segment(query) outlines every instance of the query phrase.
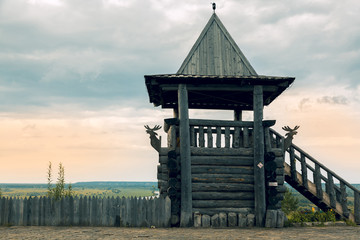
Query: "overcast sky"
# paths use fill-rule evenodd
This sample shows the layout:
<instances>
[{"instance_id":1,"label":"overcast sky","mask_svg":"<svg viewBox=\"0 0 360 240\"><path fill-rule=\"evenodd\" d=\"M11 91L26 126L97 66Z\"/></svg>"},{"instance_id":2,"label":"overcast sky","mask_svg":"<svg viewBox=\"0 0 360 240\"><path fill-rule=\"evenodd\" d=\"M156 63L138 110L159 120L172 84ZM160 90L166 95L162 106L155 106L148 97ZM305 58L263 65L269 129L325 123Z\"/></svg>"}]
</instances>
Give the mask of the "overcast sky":
<instances>
[{"instance_id":1,"label":"overcast sky","mask_svg":"<svg viewBox=\"0 0 360 240\"><path fill-rule=\"evenodd\" d=\"M156 181L157 154L151 147L143 125L163 124L163 119L173 116L171 111L153 107L149 102L144 82L144 74L175 73L178 69L212 14L210 1L125 0L0 0L0 182L46 182L46 171L50 160L55 166L60 162L64 163L67 181ZM296 77L294 84L265 110L264 119L277 119L275 129L282 133L281 127L300 125L299 133L293 142L350 182L360 183L360 54L360 2L356 0L301 0L296 1L274 0L230 1L218 0L216 13L259 75ZM232 112L192 111L191 117L231 119Z\"/></svg>"}]
</instances>

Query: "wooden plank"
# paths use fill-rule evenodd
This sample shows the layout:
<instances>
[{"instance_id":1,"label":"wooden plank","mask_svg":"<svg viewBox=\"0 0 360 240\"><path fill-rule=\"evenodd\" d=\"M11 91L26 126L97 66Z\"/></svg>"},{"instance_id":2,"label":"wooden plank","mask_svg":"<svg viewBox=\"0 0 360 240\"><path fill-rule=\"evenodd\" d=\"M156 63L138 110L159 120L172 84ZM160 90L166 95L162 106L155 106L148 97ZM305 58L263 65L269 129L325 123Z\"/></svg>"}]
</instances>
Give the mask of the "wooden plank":
<instances>
[{"instance_id":1,"label":"wooden plank","mask_svg":"<svg viewBox=\"0 0 360 240\"><path fill-rule=\"evenodd\" d=\"M191 147L191 154L195 156L251 156L255 153L254 152L252 148L236 148L238 149L230 148L197 148Z\"/></svg>"},{"instance_id":2,"label":"wooden plank","mask_svg":"<svg viewBox=\"0 0 360 240\"><path fill-rule=\"evenodd\" d=\"M265 127L264 132L265 142L265 146L266 152L270 152L272 148L271 144L271 140L270 136L269 127Z\"/></svg>"},{"instance_id":3,"label":"wooden plank","mask_svg":"<svg viewBox=\"0 0 360 240\"><path fill-rule=\"evenodd\" d=\"M349 217L349 211L347 203L347 197L346 186L341 180L340 185L340 201L342 208L343 214L345 217Z\"/></svg>"},{"instance_id":4,"label":"wooden plank","mask_svg":"<svg viewBox=\"0 0 360 240\"><path fill-rule=\"evenodd\" d=\"M216 208L220 207L229 208L253 208L254 206L254 201L252 200L193 200L193 207L196 208Z\"/></svg>"},{"instance_id":5,"label":"wooden plank","mask_svg":"<svg viewBox=\"0 0 360 240\"><path fill-rule=\"evenodd\" d=\"M194 126L190 126L190 142L191 146L196 147L196 135Z\"/></svg>"},{"instance_id":6,"label":"wooden plank","mask_svg":"<svg viewBox=\"0 0 360 240\"><path fill-rule=\"evenodd\" d=\"M190 227L192 220L192 196L191 173L191 163L190 140L189 126L188 103L188 95L186 85L182 84L179 84L178 95L179 118L180 122L179 124L180 142L181 171L181 214L180 227Z\"/></svg>"},{"instance_id":7,"label":"wooden plank","mask_svg":"<svg viewBox=\"0 0 360 240\"><path fill-rule=\"evenodd\" d=\"M246 157L238 156L240 157L232 156L192 156L192 165L209 165L230 166L253 166L253 157Z\"/></svg>"},{"instance_id":8,"label":"wooden plank","mask_svg":"<svg viewBox=\"0 0 360 240\"><path fill-rule=\"evenodd\" d=\"M291 177L294 182L297 182L297 176L296 172L297 174L296 167L296 161L294 152L294 148L290 146L289 150L290 156L290 163Z\"/></svg>"},{"instance_id":9,"label":"wooden plank","mask_svg":"<svg viewBox=\"0 0 360 240\"><path fill-rule=\"evenodd\" d=\"M243 166L192 166L191 168L192 174L202 174L206 173L211 174L211 173L216 174L245 174L252 175L254 171L253 167Z\"/></svg>"},{"instance_id":10,"label":"wooden plank","mask_svg":"<svg viewBox=\"0 0 360 240\"><path fill-rule=\"evenodd\" d=\"M207 147L209 148L213 148L213 141L212 130L210 126L208 126L207 129Z\"/></svg>"},{"instance_id":11,"label":"wooden plank","mask_svg":"<svg viewBox=\"0 0 360 240\"><path fill-rule=\"evenodd\" d=\"M205 143L204 132L204 128L205 127L201 126L199 128L199 147L205 147Z\"/></svg>"},{"instance_id":12,"label":"wooden plank","mask_svg":"<svg viewBox=\"0 0 360 240\"><path fill-rule=\"evenodd\" d=\"M328 193L330 200L330 205L332 208L336 208L336 198L334 186L333 178L332 174L328 172L327 174L328 180L327 178L328 182L327 180L328 189L327 193Z\"/></svg>"},{"instance_id":13,"label":"wooden plank","mask_svg":"<svg viewBox=\"0 0 360 240\"><path fill-rule=\"evenodd\" d=\"M195 212L199 212L199 213L204 215L208 215L212 216L212 215L220 213L220 212L229 213L233 212L234 213L241 213L246 214L250 212L254 212L254 208L253 207L247 208L227 208L221 207L223 208L193 208L194 213Z\"/></svg>"},{"instance_id":14,"label":"wooden plank","mask_svg":"<svg viewBox=\"0 0 360 240\"><path fill-rule=\"evenodd\" d=\"M249 191L254 191L254 184L236 183L192 183L192 186L193 192L204 191L209 191L226 192L230 192Z\"/></svg>"},{"instance_id":15,"label":"wooden plank","mask_svg":"<svg viewBox=\"0 0 360 240\"><path fill-rule=\"evenodd\" d=\"M252 127L254 126L254 122L250 121L235 121L217 120L213 120L195 119L189 119L189 124L192 126L203 126L222 127Z\"/></svg>"},{"instance_id":16,"label":"wooden plank","mask_svg":"<svg viewBox=\"0 0 360 240\"><path fill-rule=\"evenodd\" d=\"M176 148L177 144L176 127L177 126L173 125L171 126L170 127L170 128L168 132L168 145L169 151L177 149Z\"/></svg>"},{"instance_id":17,"label":"wooden plank","mask_svg":"<svg viewBox=\"0 0 360 240\"><path fill-rule=\"evenodd\" d=\"M360 192L358 191L354 191L354 212L355 222L358 224L360 224Z\"/></svg>"},{"instance_id":18,"label":"wooden plank","mask_svg":"<svg viewBox=\"0 0 360 240\"><path fill-rule=\"evenodd\" d=\"M254 176L252 175L243 175L240 177L231 177L231 175L228 177L215 177L211 176L214 174L206 174L207 176L197 177L192 176L192 181L193 183L197 182L202 183L219 183L217 182L226 183L249 183L253 184L254 182ZM205 174L201 174L201 175L205 175Z\"/></svg>"},{"instance_id":19,"label":"wooden plank","mask_svg":"<svg viewBox=\"0 0 360 240\"><path fill-rule=\"evenodd\" d=\"M225 127L225 148L230 148L230 127Z\"/></svg>"},{"instance_id":20,"label":"wooden plank","mask_svg":"<svg viewBox=\"0 0 360 240\"><path fill-rule=\"evenodd\" d=\"M313 179L314 179L314 183L316 187L316 196L320 199L324 198L323 197L323 194L321 182L321 178L320 167L318 164L315 164L315 170L313 174L314 174Z\"/></svg>"},{"instance_id":21,"label":"wooden plank","mask_svg":"<svg viewBox=\"0 0 360 240\"><path fill-rule=\"evenodd\" d=\"M193 192L193 200L254 200L254 192L250 191L250 192L212 192L213 191L209 192L202 191L198 192Z\"/></svg>"},{"instance_id":22,"label":"wooden plank","mask_svg":"<svg viewBox=\"0 0 360 240\"><path fill-rule=\"evenodd\" d=\"M222 130L221 132L221 127L216 127L216 146L217 148L221 148L221 134Z\"/></svg>"},{"instance_id":23,"label":"wooden plank","mask_svg":"<svg viewBox=\"0 0 360 240\"><path fill-rule=\"evenodd\" d=\"M264 160L264 136L262 120L263 120L263 90L261 85L255 85L253 93L254 127L253 133L254 135L254 177L255 181L254 185L255 197L255 206L256 226L263 227L265 222L266 205L265 196L265 183Z\"/></svg>"},{"instance_id":24,"label":"wooden plank","mask_svg":"<svg viewBox=\"0 0 360 240\"><path fill-rule=\"evenodd\" d=\"M308 184L307 169L305 157L305 155L301 153L301 164L302 180L303 185L307 190L308 188Z\"/></svg>"},{"instance_id":25,"label":"wooden plank","mask_svg":"<svg viewBox=\"0 0 360 240\"><path fill-rule=\"evenodd\" d=\"M244 148L249 148L250 144L249 146L249 129L248 127L244 127L243 130L243 138Z\"/></svg>"},{"instance_id":26,"label":"wooden plank","mask_svg":"<svg viewBox=\"0 0 360 240\"><path fill-rule=\"evenodd\" d=\"M234 131L233 140L233 148L239 148L240 146L240 129L239 127L235 127Z\"/></svg>"}]
</instances>

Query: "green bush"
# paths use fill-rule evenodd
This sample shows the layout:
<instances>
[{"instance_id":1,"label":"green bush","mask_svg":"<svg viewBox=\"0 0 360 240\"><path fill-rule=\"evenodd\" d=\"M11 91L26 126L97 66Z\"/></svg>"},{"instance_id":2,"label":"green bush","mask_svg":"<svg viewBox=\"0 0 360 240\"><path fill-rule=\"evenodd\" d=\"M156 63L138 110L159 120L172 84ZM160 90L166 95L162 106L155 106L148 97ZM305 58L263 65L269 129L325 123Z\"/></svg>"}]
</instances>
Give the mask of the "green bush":
<instances>
[{"instance_id":1,"label":"green bush","mask_svg":"<svg viewBox=\"0 0 360 240\"><path fill-rule=\"evenodd\" d=\"M65 187L65 171L64 166L60 162L59 165L58 176L57 181L55 187L52 186L52 165L50 161L47 174L48 186L47 196L56 200L58 200L62 198L63 197L73 196L74 195L71 184L68 184L68 187L66 191Z\"/></svg>"},{"instance_id":2,"label":"green bush","mask_svg":"<svg viewBox=\"0 0 360 240\"><path fill-rule=\"evenodd\" d=\"M312 222L334 222L336 221L336 217L334 212L331 210L330 210L326 212L318 211L314 212L310 211L296 211L291 213L289 217L289 221L293 223Z\"/></svg>"},{"instance_id":3,"label":"green bush","mask_svg":"<svg viewBox=\"0 0 360 240\"><path fill-rule=\"evenodd\" d=\"M286 191L284 195L284 198L281 203L281 208L283 212L287 215L288 215L292 212L297 211L299 207L299 199L292 194L291 191L290 192L288 188L286 188Z\"/></svg>"}]
</instances>

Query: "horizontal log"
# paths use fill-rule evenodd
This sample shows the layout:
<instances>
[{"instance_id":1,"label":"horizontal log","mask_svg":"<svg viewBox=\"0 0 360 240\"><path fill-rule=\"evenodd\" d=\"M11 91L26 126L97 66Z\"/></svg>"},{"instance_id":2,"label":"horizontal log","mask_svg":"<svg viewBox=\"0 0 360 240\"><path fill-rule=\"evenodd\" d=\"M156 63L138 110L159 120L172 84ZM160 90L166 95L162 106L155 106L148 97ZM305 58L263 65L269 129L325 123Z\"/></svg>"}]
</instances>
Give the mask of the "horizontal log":
<instances>
[{"instance_id":1,"label":"horizontal log","mask_svg":"<svg viewBox=\"0 0 360 240\"><path fill-rule=\"evenodd\" d=\"M203 166L193 165L191 168L191 172L194 174L214 173L215 174L246 174L250 175L254 173L253 167L245 166Z\"/></svg>"},{"instance_id":2,"label":"horizontal log","mask_svg":"<svg viewBox=\"0 0 360 240\"><path fill-rule=\"evenodd\" d=\"M251 148L203 148L191 147L191 155L196 156L251 156L252 158L253 154L253 149Z\"/></svg>"},{"instance_id":3,"label":"horizontal log","mask_svg":"<svg viewBox=\"0 0 360 240\"><path fill-rule=\"evenodd\" d=\"M254 200L254 192L194 192L192 193L193 197L193 200Z\"/></svg>"},{"instance_id":4,"label":"horizontal log","mask_svg":"<svg viewBox=\"0 0 360 240\"><path fill-rule=\"evenodd\" d=\"M248 191L254 191L254 186L253 184L239 183L192 183L192 190L193 192L206 191L228 192Z\"/></svg>"},{"instance_id":5,"label":"horizontal log","mask_svg":"<svg viewBox=\"0 0 360 240\"><path fill-rule=\"evenodd\" d=\"M189 125L192 126L202 126L221 127L252 127L254 126L254 122L252 121L236 121L216 120L212 120L194 119L189 119ZM274 120L264 120L263 122L263 126L268 127L272 126L274 125L276 121Z\"/></svg>"},{"instance_id":6,"label":"horizontal log","mask_svg":"<svg viewBox=\"0 0 360 240\"><path fill-rule=\"evenodd\" d=\"M192 182L207 183L254 183L254 176L252 175L242 175L242 177L215 177L211 176L214 174L203 174L201 175L206 175L208 176L204 176L196 177L192 176Z\"/></svg>"},{"instance_id":7,"label":"horizontal log","mask_svg":"<svg viewBox=\"0 0 360 240\"><path fill-rule=\"evenodd\" d=\"M199 212L200 214L204 214L212 216L212 215L217 214L221 212L228 213L234 212L235 213L244 213L242 214L254 213L254 208L224 208L194 208L193 206L193 212Z\"/></svg>"},{"instance_id":8,"label":"horizontal log","mask_svg":"<svg viewBox=\"0 0 360 240\"><path fill-rule=\"evenodd\" d=\"M253 166L254 162L254 161L253 157L249 157L221 156L193 156L192 155L191 160L192 165L210 165L231 166Z\"/></svg>"},{"instance_id":9,"label":"horizontal log","mask_svg":"<svg viewBox=\"0 0 360 240\"><path fill-rule=\"evenodd\" d=\"M254 207L254 201L252 200L194 200L192 201L193 207L194 208L214 208L218 207L241 208L250 208Z\"/></svg>"}]
</instances>

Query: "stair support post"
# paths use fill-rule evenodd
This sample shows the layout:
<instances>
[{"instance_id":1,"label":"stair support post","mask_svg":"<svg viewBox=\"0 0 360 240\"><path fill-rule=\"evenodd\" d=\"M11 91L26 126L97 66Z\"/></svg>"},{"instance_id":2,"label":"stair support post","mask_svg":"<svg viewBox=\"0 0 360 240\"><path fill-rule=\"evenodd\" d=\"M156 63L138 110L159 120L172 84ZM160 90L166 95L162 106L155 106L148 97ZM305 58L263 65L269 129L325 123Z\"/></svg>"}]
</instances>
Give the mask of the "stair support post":
<instances>
[{"instance_id":1,"label":"stair support post","mask_svg":"<svg viewBox=\"0 0 360 240\"><path fill-rule=\"evenodd\" d=\"M321 182L321 177L320 166L317 164L315 164L315 170L313 178L314 178L314 182L316 187L316 194L319 199L322 199L323 198L323 194Z\"/></svg>"},{"instance_id":2,"label":"stair support post","mask_svg":"<svg viewBox=\"0 0 360 240\"><path fill-rule=\"evenodd\" d=\"M354 191L354 212L355 222L358 224L360 224L360 193L358 191Z\"/></svg>"},{"instance_id":3,"label":"stair support post","mask_svg":"<svg viewBox=\"0 0 360 240\"><path fill-rule=\"evenodd\" d=\"M297 183L298 182L297 179L296 165L296 161L295 156L294 149L291 145L290 148L290 153L289 151L290 155L290 165L291 177L293 181Z\"/></svg>"},{"instance_id":4,"label":"stair support post","mask_svg":"<svg viewBox=\"0 0 360 240\"><path fill-rule=\"evenodd\" d=\"M307 190L308 188L308 183L307 172L307 168L305 156L302 152L301 154L301 158L300 156L301 165L302 179L303 185Z\"/></svg>"},{"instance_id":5,"label":"stair support post","mask_svg":"<svg viewBox=\"0 0 360 240\"><path fill-rule=\"evenodd\" d=\"M331 173L329 172L327 172L327 179L328 177L327 186L327 192L329 196L330 200L330 205L332 208L336 208L336 198L334 186L333 177Z\"/></svg>"},{"instance_id":6,"label":"stair support post","mask_svg":"<svg viewBox=\"0 0 360 240\"><path fill-rule=\"evenodd\" d=\"M342 207L343 213L343 214L347 219L349 216L349 210L347 205L347 201L346 184L345 186L344 182L340 181L340 194L341 192L340 198L340 202Z\"/></svg>"}]
</instances>

